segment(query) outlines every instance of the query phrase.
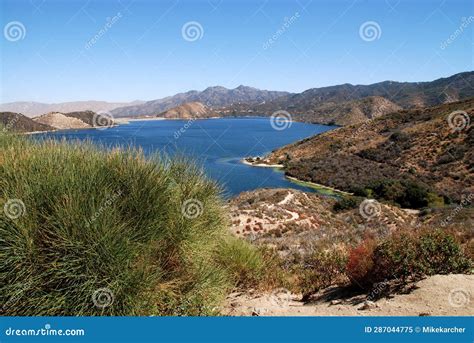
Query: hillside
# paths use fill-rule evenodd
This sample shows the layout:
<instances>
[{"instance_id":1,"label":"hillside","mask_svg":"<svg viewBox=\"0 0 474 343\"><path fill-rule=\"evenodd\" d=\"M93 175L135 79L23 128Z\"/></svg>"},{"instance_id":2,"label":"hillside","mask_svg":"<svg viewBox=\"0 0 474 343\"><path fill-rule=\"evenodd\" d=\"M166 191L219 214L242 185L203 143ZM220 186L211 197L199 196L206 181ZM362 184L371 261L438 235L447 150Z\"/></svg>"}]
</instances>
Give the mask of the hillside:
<instances>
[{"instance_id":1,"label":"hillside","mask_svg":"<svg viewBox=\"0 0 474 343\"><path fill-rule=\"evenodd\" d=\"M230 106L237 103L256 104L272 100L290 93L286 92L272 91L262 90L245 86L240 86L234 89L229 89L219 86L205 88L204 92L194 90L155 100L146 102L144 104L133 106L129 106L118 108L112 111L113 117L129 117L145 115L150 115L155 116L162 112L185 103L192 102L200 102L211 108Z\"/></svg>"},{"instance_id":2,"label":"hillside","mask_svg":"<svg viewBox=\"0 0 474 343\"><path fill-rule=\"evenodd\" d=\"M52 103L52 104L36 102L15 102L0 104L0 111L16 112L21 113L28 117L34 117L51 112L56 112L65 113L79 111L92 111L96 112L103 111L110 111L116 108L125 106L141 104L144 101L134 101L129 103L125 102L114 102L114 103L102 101L76 101L74 102Z\"/></svg>"},{"instance_id":3,"label":"hillside","mask_svg":"<svg viewBox=\"0 0 474 343\"><path fill-rule=\"evenodd\" d=\"M161 117L171 119L180 119L203 118L215 117L219 115L210 108L199 102L192 102L186 103L181 105L165 111L157 115L157 117Z\"/></svg>"},{"instance_id":4,"label":"hillside","mask_svg":"<svg viewBox=\"0 0 474 343\"><path fill-rule=\"evenodd\" d=\"M365 98L338 103L329 102L321 105L302 114L297 114L292 118L299 121L345 126L363 122L370 119L393 112L397 112L403 108L380 96L371 96Z\"/></svg>"},{"instance_id":5,"label":"hillside","mask_svg":"<svg viewBox=\"0 0 474 343\"><path fill-rule=\"evenodd\" d=\"M420 192L427 188L434 192L456 201L474 191L474 132L472 125L453 130L448 121L449 115L455 111L465 111L465 115L454 112L452 125L461 124L463 119L468 120L467 116L473 117L474 109L474 98L463 101L429 108L404 110L384 116L359 124L337 129L287 146L272 152L269 157L270 163L283 163L287 175L295 177L301 180L314 182L363 195L367 192L391 192L392 200L405 205L403 201L395 200L398 191L403 193L403 187L413 188ZM407 203L413 204L410 198Z\"/></svg>"},{"instance_id":6,"label":"hillside","mask_svg":"<svg viewBox=\"0 0 474 343\"><path fill-rule=\"evenodd\" d=\"M271 113L277 110L286 110L293 114L303 114L310 113L325 104L337 104L360 99L372 96L382 97L390 101L403 108L424 107L433 106L445 103L454 102L474 96L474 90L471 85L474 83L474 72L463 72L449 77L427 82L402 82L388 81L367 85L357 85L347 84L318 88L312 88L298 94L290 94L252 108L256 112ZM316 122L317 118L314 119L309 116L305 116L303 120Z\"/></svg>"},{"instance_id":7,"label":"hillside","mask_svg":"<svg viewBox=\"0 0 474 343\"><path fill-rule=\"evenodd\" d=\"M51 126L57 129L76 129L91 128L92 126L79 119L72 117L67 116L61 113L55 112L51 112L35 118L33 120L39 123Z\"/></svg>"},{"instance_id":8,"label":"hillside","mask_svg":"<svg viewBox=\"0 0 474 343\"><path fill-rule=\"evenodd\" d=\"M19 113L5 112L0 112L0 123L4 130L8 131L19 132L24 132L47 131L54 130L54 128L48 125L37 122Z\"/></svg>"}]
</instances>

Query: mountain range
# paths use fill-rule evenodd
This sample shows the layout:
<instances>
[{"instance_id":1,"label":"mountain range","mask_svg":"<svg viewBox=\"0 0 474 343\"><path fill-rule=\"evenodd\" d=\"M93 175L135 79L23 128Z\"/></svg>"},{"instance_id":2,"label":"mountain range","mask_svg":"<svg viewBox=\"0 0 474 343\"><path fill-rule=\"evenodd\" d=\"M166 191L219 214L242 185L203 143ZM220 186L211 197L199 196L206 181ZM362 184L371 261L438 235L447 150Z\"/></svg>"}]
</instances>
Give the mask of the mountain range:
<instances>
[{"instance_id":1,"label":"mountain range","mask_svg":"<svg viewBox=\"0 0 474 343\"><path fill-rule=\"evenodd\" d=\"M47 113L54 112L66 113L78 111L91 111L95 112L106 111L110 111L116 108L131 105L135 105L145 103L142 101L137 100L132 102L116 102L94 101L78 101L74 102L52 103L52 104L37 102L15 102L0 104L0 112L13 112L20 113L30 118L42 115Z\"/></svg>"},{"instance_id":2,"label":"mountain range","mask_svg":"<svg viewBox=\"0 0 474 343\"><path fill-rule=\"evenodd\" d=\"M198 91L194 90L155 100L145 102L145 103L132 106L123 107L112 110L113 117L148 116L155 116L160 113L167 110L180 105L191 102L200 102L207 106L215 109L228 107L234 105L245 104L249 106L253 106L291 94L287 92L261 90L256 88L249 87L241 85L234 89L229 89L219 86L209 87L202 91Z\"/></svg>"},{"instance_id":3,"label":"mountain range","mask_svg":"<svg viewBox=\"0 0 474 343\"><path fill-rule=\"evenodd\" d=\"M46 104L30 102L19 102L0 105L0 111L23 113L29 117L51 112L68 112L89 110L96 111L110 111L115 118L124 117L157 116L166 111L188 103L199 102L222 116L238 116L244 114L263 115L267 116L277 111L284 110L289 112L294 120L322 124L349 125L359 123L371 118L404 109L425 107L458 101L474 96L474 72L470 71L427 82L405 82L387 81L366 85L344 84L326 87L312 88L300 93L262 90L242 85L232 89L219 86L209 87L202 91L194 90L150 101L137 101L130 103L109 103L101 101L73 102L54 104Z\"/></svg>"}]
</instances>

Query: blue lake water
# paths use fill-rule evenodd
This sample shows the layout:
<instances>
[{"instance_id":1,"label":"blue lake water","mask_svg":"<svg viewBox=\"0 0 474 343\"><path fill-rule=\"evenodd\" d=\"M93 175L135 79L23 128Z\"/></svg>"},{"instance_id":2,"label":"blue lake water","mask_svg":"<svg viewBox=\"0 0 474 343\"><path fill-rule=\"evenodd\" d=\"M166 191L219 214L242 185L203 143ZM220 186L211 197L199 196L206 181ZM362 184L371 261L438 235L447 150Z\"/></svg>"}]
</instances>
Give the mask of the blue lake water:
<instances>
[{"instance_id":1,"label":"blue lake water","mask_svg":"<svg viewBox=\"0 0 474 343\"><path fill-rule=\"evenodd\" d=\"M272 188L280 187L301 189L307 191L314 191L313 189L299 185L286 179L283 172L277 169L253 167L240 163L241 159L247 156L262 156L277 148L302 139L327 131L336 127L293 122L287 129L279 131L274 129L269 118L246 118L210 119L192 121L178 120L133 121L127 124L105 129L96 129L61 131L40 135L55 138L65 138L69 140L88 140L110 146L127 146L131 145L141 147L146 154L165 153L172 155L178 152L192 157L202 164L208 176L216 180L224 187L226 195L231 196L244 191L267 187Z\"/></svg>"}]
</instances>

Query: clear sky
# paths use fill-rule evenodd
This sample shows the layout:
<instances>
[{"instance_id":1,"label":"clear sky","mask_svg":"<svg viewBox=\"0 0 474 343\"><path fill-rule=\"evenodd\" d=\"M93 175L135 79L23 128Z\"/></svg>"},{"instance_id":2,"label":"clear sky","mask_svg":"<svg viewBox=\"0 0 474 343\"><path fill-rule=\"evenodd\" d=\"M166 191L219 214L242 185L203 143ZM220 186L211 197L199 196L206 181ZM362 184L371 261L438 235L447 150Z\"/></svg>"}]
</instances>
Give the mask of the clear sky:
<instances>
[{"instance_id":1,"label":"clear sky","mask_svg":"<svg viewBox=\"0 0 474 343\"><path fill-rule=\"evenodd\" d=\"M107 0L0 0L1 48L1 102L24 101L57 102L83 100L129 101L137 99L150 100L193 89L202 90L209 86L218 85L233 88L242 84L264 89L299 92L309 88L345 83L367 84L385 80L410 81L426 81L473 69L474 0L373 0L331 0L244 1L208 0L181 1Z\"/></svg>"}]
</instances>

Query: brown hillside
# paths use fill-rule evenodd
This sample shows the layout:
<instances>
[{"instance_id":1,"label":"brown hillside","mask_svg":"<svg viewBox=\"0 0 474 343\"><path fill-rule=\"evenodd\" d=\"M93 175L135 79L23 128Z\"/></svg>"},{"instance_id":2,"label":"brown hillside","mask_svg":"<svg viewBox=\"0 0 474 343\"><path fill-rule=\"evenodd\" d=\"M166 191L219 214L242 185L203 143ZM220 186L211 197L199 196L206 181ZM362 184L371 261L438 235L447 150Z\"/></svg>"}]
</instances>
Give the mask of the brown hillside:
<instances>
[{"instance_id":1,"label":"brown hillside","mask_svg":"<svg viewBox=\"0 0 474 343\"><path fill-rule=\"evenodd\" d=\"M463 101L430 108L405 110L359 124L337 129L276 150L269 156L271 163L283 163L287 174L302 180L314 182L353 192L365 188L371 183L389 179L407 180L429 186L437 193L458 200L474 191L474 131L471 124L456 131L448 124L449 115L456 119L470 121L474 116L474 98Z\"/></svg>"}]
</instances>

